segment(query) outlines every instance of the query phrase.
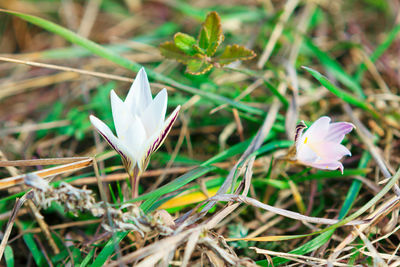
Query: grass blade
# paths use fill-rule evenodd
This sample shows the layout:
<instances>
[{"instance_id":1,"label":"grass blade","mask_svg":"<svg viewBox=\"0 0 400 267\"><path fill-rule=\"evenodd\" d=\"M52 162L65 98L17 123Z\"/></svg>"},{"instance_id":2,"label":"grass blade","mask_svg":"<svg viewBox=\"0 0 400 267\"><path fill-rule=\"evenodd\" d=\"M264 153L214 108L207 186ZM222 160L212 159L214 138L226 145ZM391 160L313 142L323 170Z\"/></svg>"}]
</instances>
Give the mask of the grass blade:
<instances>
[{"instance_id":1,"label":"grass blade","mask_svg":"<svg viewBox=\"0 0 400 267\"><path fill-rule=\"evenodd\" d=\"M128 233L129 232L119 232L115 234L113 238L112 238L107 242L105 246L97 256L96 259L91 266L94 267L99 267L104 266L104 265L107 260L114 252L117 244L118 244L125 238Z\"/></svg>"},{"instance_id":2,"label":"grass blade","mask_svg":"<svg viewBox=\"0 0 400 267\"><path fill-rule=\"evenodd\" d=\"M184 185L209 172L217 169L217 167L213 166L201 166L197 168L192 170L185 174L177 178L171 182L155 190L132 200L127 201L124 203L136 202L138 201L150 199L157 196L159 197L163 195L176 190L180 188Z\"/></svg>"},{"instance_id":3,"label":"grass blade","mask_svg":"<svg viewBox=\"0 0 400 267\"><path fill-rule=\"evenodd\" d=\"M12 248L8 245L7 245L4 252L5 260L7 267L13 267L14 265L14 254Z\"/></svg>"},{"instance_id":4,"label":"grass blade","mask_svg":"<svg viewBox=\"0 0 400 267\"><path fill-rule=\"evenodd\" d=\"M371 55L370 58L371 62L373 63L382 56L382 55L390 46L396 38L400 31L400 24L397 24L389 33L385 40L379 45ZM366 65L364 63L360 64L354 76L354 79L359 82L360 82L363 76L363 74L366 69Z\"/></svg>"},{"instance_id":5,"label":"grass blade","mask_svg":"<svg viewBox=\"0 0 400 267\"><path fill-rule=\"evenodd\" d=\"M90 260L94 258L95 248L93 248L89 253L82 261L80 264L80 267L84 267L89 264Z\"/></svg>"},{"instance_id":6,"label":"grass blade","mask_svg":"<svg viewBox=\"0 0 400 267\"><path fill-rule=\"evenodd\" d=\"M341 82L354 92L358 94L361 98L365 99L366 97L360 85L356 82L354 78L353 78L345 72L339 63L333 59L326 53L319 49L309 38L305 38L304 44L312 51L317 59L323 64L325 68L329 71L335 76L337 80Z\"/></svg>"},{"instance_id":7,"label":"grass blade","mask_svg":"<svg viewBox=\"0 0 400 267\"><path fill-rule=\"evenodd\" d=\"M370 104L365 102L364 100L360 100L355 97L352 95L337 87L333 84L324 76L317 71L307 67L303 66L303 68L307 71L316 79L326 88L338 97L348 103L358 107L368 112L376 119L380 118L380 116Z\"/></svg>"},{"instance_id":8,"label":"grass blade","mask_svg":"<svg viewBox=\"0 0 400 267\"><path fill-rule=\"evenodd\" d=\"M37 246L34 239L33 234L24 234L23 237L23 239L30 251L37 266L47 266L47 262L45 257L41 251Z\"/></svg>"}]
</instances>

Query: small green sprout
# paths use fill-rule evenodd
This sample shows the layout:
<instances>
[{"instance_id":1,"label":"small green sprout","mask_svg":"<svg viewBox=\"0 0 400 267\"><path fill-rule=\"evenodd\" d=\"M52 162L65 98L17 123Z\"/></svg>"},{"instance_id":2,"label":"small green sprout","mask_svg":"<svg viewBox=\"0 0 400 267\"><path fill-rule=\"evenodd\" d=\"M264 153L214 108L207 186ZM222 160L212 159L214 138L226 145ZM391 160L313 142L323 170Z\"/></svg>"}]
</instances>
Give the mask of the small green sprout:
<instances>
[{"instance_id":1,"label":"small green sprout","mask_svg":"<svg viewBox=\"0 0 400 267\"><path fill-rule=\"evenodd\" d=\"M200 75L205 73L212 69L212 67L222 67L235 61L240 60L248 60L253 58L257 55L253 51L243 46L235 44L231 45L227 45L223 51L217 53L217 49L224 40L224 36L222 30L220 17L217 12L213 11L208 14L205 21L202 25L199 35L197 39L187 34L179 32L174 35L174 40L165 42L160 45L161 54L166 58L176 60L181 63L187 65L187 72L194 75Z\"/></svg>"}]
</instances>

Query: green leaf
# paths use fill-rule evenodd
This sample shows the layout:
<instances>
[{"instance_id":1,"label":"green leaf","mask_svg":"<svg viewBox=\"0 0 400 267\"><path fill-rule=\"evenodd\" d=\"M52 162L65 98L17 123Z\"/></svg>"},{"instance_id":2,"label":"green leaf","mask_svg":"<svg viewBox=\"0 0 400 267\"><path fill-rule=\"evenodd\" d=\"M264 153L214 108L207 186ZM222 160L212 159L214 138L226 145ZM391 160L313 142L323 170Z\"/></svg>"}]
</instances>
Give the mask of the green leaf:
<instances>
[{"instance_id":1,"label":"green leaf","mask_svg":"<svg viewBox=\"0 0 400 267\"><path fill-rule=\"evenodd\" d=\"M213 65L208 62L203 58L203 59L196 60L192 60L188 62L186 71L191 74L194 75L200 75L205 73L209 71L213 66Z\"/></svg>"},{"instance_id":2,"label":"green leaf","mask_svg":"<svg viewBox=\"0 0 400 267\"><path fill-rule=\"evenodd\" d=\"M99 267L104 266L105 263L110 256L112 256L119 243L122 241L129 232L118 232L113 235L113 236L107 243L103 249L101 251L96 258L94 262L91 266L95 267Z\"/></svg>"},{"instance_id":3,"label":"green leaf","mask_svg":"<svg viewBox=\"0 0 400 267\"><path fill-rule=\"evenodd\" d=\"M188 64L188 62L196 58L198 58L198 56L194 56L186 54L185 52L178 47L175 43L167 41L167 42L162 43L159 48L161 53L165 58L172 59L176 60L184 64Z\"/></svg>"},{"instance_id":4,"label":"green leaf","mask_svg":"<svg viewBox=\"0 0 400 267\"><path fill-rule=\"evenodd\" d=\"M8 245L7 245L4 251L5 262L6 262L7 267L13 267L14 265L14 256L12 248Z\"/></svg>"},{"instance_id":5,"label":"green leaf","mask_svg":"<svg viewBox=\"0 0 400 267\"><path fill-rule=\"evenodd\" d=\"M205 52L199 45L195 44L194 46L193 44L193 49L195 50L197 54L205 55Z\"/></svg>"},{"instance_id":6,"label":"green leaf","mask_svg":"<svg viewBox=\"0 0 400 267\"><path fill-rule=\"evenodd\" d=\"M213 11L208 14L205 21L203 25L203 27L208 37L207 55L210 56L214 55L219 45L220 45L224 38L224 36L222 32L221 21L220 17L217 12Z\"/></svg>"},{"instance_id":7,"label":"green leaf","mask_svg":"<svg viewBox=\"0 0 400 267\"><path fill-rule=\"evenodd\" d=\"M221 56L220 55L217 59L218 63L222 66L226 65L238 60L248 60L253 58L257 55L251 50L246 48L246 47L235 44L233 45L228 45L225 49Z\"/></svg>"},{"instance_id":8,"label":"green leaf","mask_svg":"<svg viewBox=\"0 0 400 267\"><path fill-rule=\"evenodd\" d=\"M279 99L286 109L289 107L289 102L284 95L281 94L278 89L271 84L266 80L264 78L264 83L273 94Z\"/></svg>"},{"instance_id":9,"label":"green leaf","mask_svg":"<svg viewBox=\"0 0 400 267\"><path fill-rule=\"evenodd\" d=\"M23 239L26 245L30 251L36 264L39 266L47 266L47 262L46 259L41 251L37 246L34 240L33 234L25 234L24 236L23 234Z\"/></svg>"},{"instance_id":10,"label":"green leaf","mask_svg":"<svg viewBox=\"0 0 400 267\"><path fill-rule=\"evenodd\" d=\"M140 207L145 213L149 212L149 210L154 203L159 199L159 196L154 196L148 199L140 205Z\"/></svg>"},{"instance_id":11,"label":"green leaf","mask_svg":"<svg viewBox=\"0 0 400 267\"><path fill-rule=\"evenodd\" d=\"M80 264L80 267L84 267L89 264L89 262L94 258L95 250L97 249L93 248L89 253L82 261Z\"/></svg>"},{"instance_id":12,"label":"green leaf","mask_svg":"<svg viewBox=\"0 0 400 267\"><path fill-rule=\"evenodd\" d=\"M196 39L189 35L179 32L174 35L174 42L176 46L177 47L185 53L191 55L197 54L196 53L196 51L193 46L197 43Z\"/></svg>"},{"instance_id":13,"label":"green leaf","mask_svg":"<svg viewBox=\"0 0 400 267\"><path fill-rule=\"evenodd\" d=\"M201 28L198 39L199 47L205 50L208 48L209 44L209 36L206 29L204 25Z\"/></svg>"}]
</instances>

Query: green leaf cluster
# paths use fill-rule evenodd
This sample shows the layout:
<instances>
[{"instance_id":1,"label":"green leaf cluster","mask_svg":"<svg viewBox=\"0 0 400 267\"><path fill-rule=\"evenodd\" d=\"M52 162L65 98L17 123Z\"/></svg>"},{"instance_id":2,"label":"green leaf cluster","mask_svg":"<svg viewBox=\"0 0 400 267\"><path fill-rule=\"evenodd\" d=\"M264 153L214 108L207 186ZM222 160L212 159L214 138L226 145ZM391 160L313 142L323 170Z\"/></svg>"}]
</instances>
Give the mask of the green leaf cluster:
<instances>
[{"instance_id":1,"label":"green leaf cluster","mask_svg":"<svg viewBox=\"0 0 400 267\"><path fill-rule=\"evenodd\" d=\"M240 60L248 60L255 57L257 55L253 51L237 44L226 46L224 50L220 53L217 53L217 50L224 39L224 35L222 31L221 23L221 19L217 12L214 11L209 13L201 27L201 29L197 39L187 34L179 32L174 35L174 40L165 42L160 45L160 53L166 58L175 60L187 66L186 72L195 75L200 75L206 73L214 67L222 67L235 61Z\"/></svg>"}]
</instances>

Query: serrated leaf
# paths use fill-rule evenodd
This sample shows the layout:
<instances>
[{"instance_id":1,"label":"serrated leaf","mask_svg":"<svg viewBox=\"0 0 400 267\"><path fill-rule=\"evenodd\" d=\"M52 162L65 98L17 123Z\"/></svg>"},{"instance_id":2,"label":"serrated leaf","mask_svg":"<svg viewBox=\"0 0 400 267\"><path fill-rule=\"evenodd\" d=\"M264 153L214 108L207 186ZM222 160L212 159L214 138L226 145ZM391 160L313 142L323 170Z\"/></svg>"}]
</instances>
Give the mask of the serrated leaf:
<instances>
[{"instance_id":1,"label":"serrated leaf","mask_svg":"<svg viewBox=\"0 0 400 267\"><path fill-rule=\"evenodd\" d=\"M211 64L205 60L205 58L201 59L192 60L188 62L186 71L191 74L195 75L199 75L203 74L207 72L212 68L212 64Z\"/></svg>"},{"instance_id":2,"label":"serrated leaf","mask_svg":"<svg viewBox=\"0 0 400 267\"><path fill-rule=\"evenodd\" d=\"M204 24L201 28L198 39L199 47L205 50L208 48L209 44L209 36L206 30Z\"/></svg>"},{"instance_id":3,"label":"serrated leaf","mask_svg":"<svg viewBox=\"0 0 400 267\"><path fill-rule=\"evenodd\" d=\"M220 45L224 38L224 36L222 32L221 21L220 17L217 12L213 11L208 14L202 28L203 30L203 27L208 37L207 53L208 57L214 55L219 45ZM200 45L200 41L199 39L199 43ZM204 41L203 39L202 42Z\"/></svg>"},{"instance_id":4,"label":"serrated leaf","mask_svg":"<svg viewBox=\"0 0 400 267\"><path fill-rule=\"evenodd\" d=\"M191 55L192 55L196 54L196 50L192 47L197 43L196 39L191 36L190 35L179 32L174 35L174 42L176 46L177 47L185 53Z\"/></svg>"},{"instance_id":5,"label":"serrated leaf","mask_svg":"<svg viewBox=\"0 0 400 267\"><path fill-rule=\"evenodd\" d=\"M238 60L248 60L253 58L257 55L251 50L246 48L246 47L235 44L233 45L228 45L225 49L221 56L220 56L216 59L218 63L222 66L226 65Z\"/></svg>"},{"instance_id":6,"label":"serrated leaf","mask_svg":"<svg viewBox=\"0 0 400 267\"><path fill-rule=\"evenodd\" d=\"M175 45L175 43L167 41L167 42L162 43L159 48L161 53L165 58L172 59L176 60L184 64L186 64L191 60L198 58L200 57L196 55L192 56L184 53L184 52Z\"/></svg>"},{"instance_id":7,"label":"serrated leaf","mask_svg":"<svg viewBox=\"0 0 400 267\"><path fill-rule=\"evenodd\" d=\"M199 45L195 44L194 46L193 44L193 48L197 53L198 54L205 55L205 52Z\"/></svg>"}]
</instances>

